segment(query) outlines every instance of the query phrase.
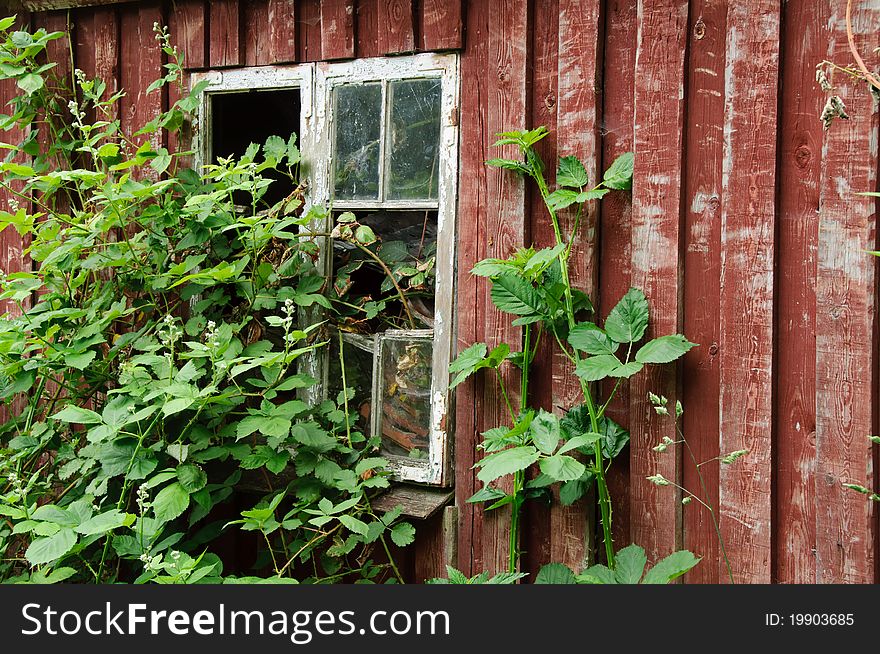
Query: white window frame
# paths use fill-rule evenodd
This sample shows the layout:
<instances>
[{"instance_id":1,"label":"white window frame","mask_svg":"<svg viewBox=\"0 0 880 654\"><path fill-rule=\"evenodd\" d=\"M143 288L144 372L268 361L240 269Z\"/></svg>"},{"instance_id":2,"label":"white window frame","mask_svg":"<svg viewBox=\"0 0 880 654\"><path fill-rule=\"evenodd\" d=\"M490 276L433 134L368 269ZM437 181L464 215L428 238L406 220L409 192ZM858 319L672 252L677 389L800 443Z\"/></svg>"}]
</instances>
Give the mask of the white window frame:
<instances>
[{"instance_id":1,"label":"white window frame","mask_svg":"<svg viewBox=\"0 0 880 654\"><path fill-rule=\"evenodd\" d=\"M432 368L431 411L428 458L420 459L386 455L396 480L443 486L451 484L454 478L451 466L449 367L452 352L455 262L455 234L458 174L458 131L459 62L457 54L422 53L408 56L359 59L343 62L325 62L284 66L256 67L195 72L191 76L191 85L207 80L199 106L193 145L197 165L211 160L210 141L198 126L211 124L210 95L219 93L252 90L298 89L300 93L301 123L298 138L303 159L301 174L306 186L306 204L343 209L428 209L437 211L437 238ZM333 118L333 87L343 84L377 82L383 85L383 98L387 98L387 84L393 80L436 78L441 80L441 122L438 175L438 195L436 200L344 200L334 201L332 176ZM326 379L326 356L323 362L312 361L314 377ZM322 265L329 276L330 258L327 247L322 247ZM382 142L390 111L383 99ZM380 175L380 198L385 189ZM432 330L416 330L424 335ZM380 171L386 166L380 162Z\"/></svg>"}]
</instances>

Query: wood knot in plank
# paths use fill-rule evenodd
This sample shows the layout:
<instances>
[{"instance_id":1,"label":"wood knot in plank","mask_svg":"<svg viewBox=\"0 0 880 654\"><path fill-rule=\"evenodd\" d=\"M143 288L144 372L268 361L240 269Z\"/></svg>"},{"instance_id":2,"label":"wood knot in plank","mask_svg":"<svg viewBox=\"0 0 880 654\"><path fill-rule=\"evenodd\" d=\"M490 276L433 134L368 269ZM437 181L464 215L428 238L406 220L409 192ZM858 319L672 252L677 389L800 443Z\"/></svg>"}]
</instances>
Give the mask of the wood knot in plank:
<instances>
[{"instance_id":1,"label":"wood knot in plank","mask_svg":"<svg viewBox=\"0 0 880 654\"><path fill-rule=\"evenodd\" d=\"M712 356L718 355L717 354L719 350L719 347L717 343L712 343L709 348L709 354Z\"/></svg>"},{"instance_id":2,"label":"wood knot in plank","mask_svg":"<svg viewBox=\"0 0 880 654\"><path fill-rule=\"evenodd\" d=\"M693 30L694 37L699 40L703 39L706 33L706 25L701 17L695 22Z\"/></svg>"},{"instance_id":3,"label":"wood knot in plank","mask_svg":"<svg viewBox=\"0 0 880 654\"><path fill-rule=\"evenodd\" d=\"M809 164L812 157L812 153L809 147L805 145L802 145L795 149L795 161L798 168L805 169Z\"/></svg>"},{"instance_id":4,"label":"wood knot in plank","mask_svg":"<svg viewBox=\"0 0 880 654\"><path fill-rule=\"evenodd\" d=\"M556 105L557 99L555 93L551 92L545 97L544 102L545 106L548 110L552 110Z\"/></svg>"}]
</instances>

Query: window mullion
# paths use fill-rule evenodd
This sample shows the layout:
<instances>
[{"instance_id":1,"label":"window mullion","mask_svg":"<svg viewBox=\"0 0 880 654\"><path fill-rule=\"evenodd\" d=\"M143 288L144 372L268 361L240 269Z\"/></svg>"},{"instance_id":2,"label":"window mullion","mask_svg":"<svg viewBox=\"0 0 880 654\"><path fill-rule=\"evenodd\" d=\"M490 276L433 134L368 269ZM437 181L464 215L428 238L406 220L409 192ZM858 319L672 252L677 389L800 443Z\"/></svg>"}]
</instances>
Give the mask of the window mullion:
<instances>
[{"instance_id":1,"label":"window mullion","mask_svg":"<svg viewBox=\"0 0 880 654\"><path fill-rule=\"evenodd\" d=\"M384 203L386 196L386 176L387 172L386 155L390 150L388 146L388 139L390 138L389 121L389 111L390 102L388 97L389 91L388 79L381 80L382 92L380 131L379 172L379 202Z\"/></svg>"}]
</instances>

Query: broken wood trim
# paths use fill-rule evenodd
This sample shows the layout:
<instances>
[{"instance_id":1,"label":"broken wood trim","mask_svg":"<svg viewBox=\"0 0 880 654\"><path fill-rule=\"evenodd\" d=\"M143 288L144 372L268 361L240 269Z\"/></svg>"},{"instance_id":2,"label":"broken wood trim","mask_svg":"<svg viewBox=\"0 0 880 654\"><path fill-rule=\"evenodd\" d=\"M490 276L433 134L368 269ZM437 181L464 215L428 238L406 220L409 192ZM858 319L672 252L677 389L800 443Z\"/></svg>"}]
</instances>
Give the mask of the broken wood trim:
<instances>
[{"instance_id":1,"label":"broken wood trim","mask_svg":"<svg viewBox=\"0 0 880 654\"><path fill-rule=\"evenodd\" d=\"M127 4L131 4L133 0L0 0L0 10L5 11L27 11L38 12L79 8L86 7Z\"/></svg>"},{"instance_id":2,"label":"broken wood trim","mask_svg":"<svg viewBox=\"0 0 880 654\"><path fill-rule=\"evenodd\" d=\"M371 502L373 511L379 513L386 513L398 506L402 507L402 515L412 518L422 520L429 518L451 501L454 496L454 489L442 489L404 484L395 484L387 491Z\"/></svg>"}]
</instances>

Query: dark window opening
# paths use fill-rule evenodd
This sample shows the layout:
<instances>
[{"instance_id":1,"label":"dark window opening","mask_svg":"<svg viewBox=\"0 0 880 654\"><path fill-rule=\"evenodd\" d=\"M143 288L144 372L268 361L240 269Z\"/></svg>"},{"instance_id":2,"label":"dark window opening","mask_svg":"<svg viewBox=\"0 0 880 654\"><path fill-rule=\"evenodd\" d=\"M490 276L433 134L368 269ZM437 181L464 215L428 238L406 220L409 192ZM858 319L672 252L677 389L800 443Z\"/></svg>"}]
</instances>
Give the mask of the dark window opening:
<instances>
[{"instance_id":1,"label":"dark window opening","mask_svg":"<svg viewBox=\"0 0 880 654\"><path fill-rule=\"evenodd\" d=\"M270 136L277 136L287 141L293 133L299 135L301 103L299 90L294 89L264 91L251 90L236 92L211 94L211 163L217 163L219 157L242 157L252 142L262 146ZM262 175L273 180L262 199L266 206L270 206L284 199L295 190L290 178L280 173L267 171ZM236 203L249 204L249 200L236 197Z\"/></svg>"}]
</instances>

